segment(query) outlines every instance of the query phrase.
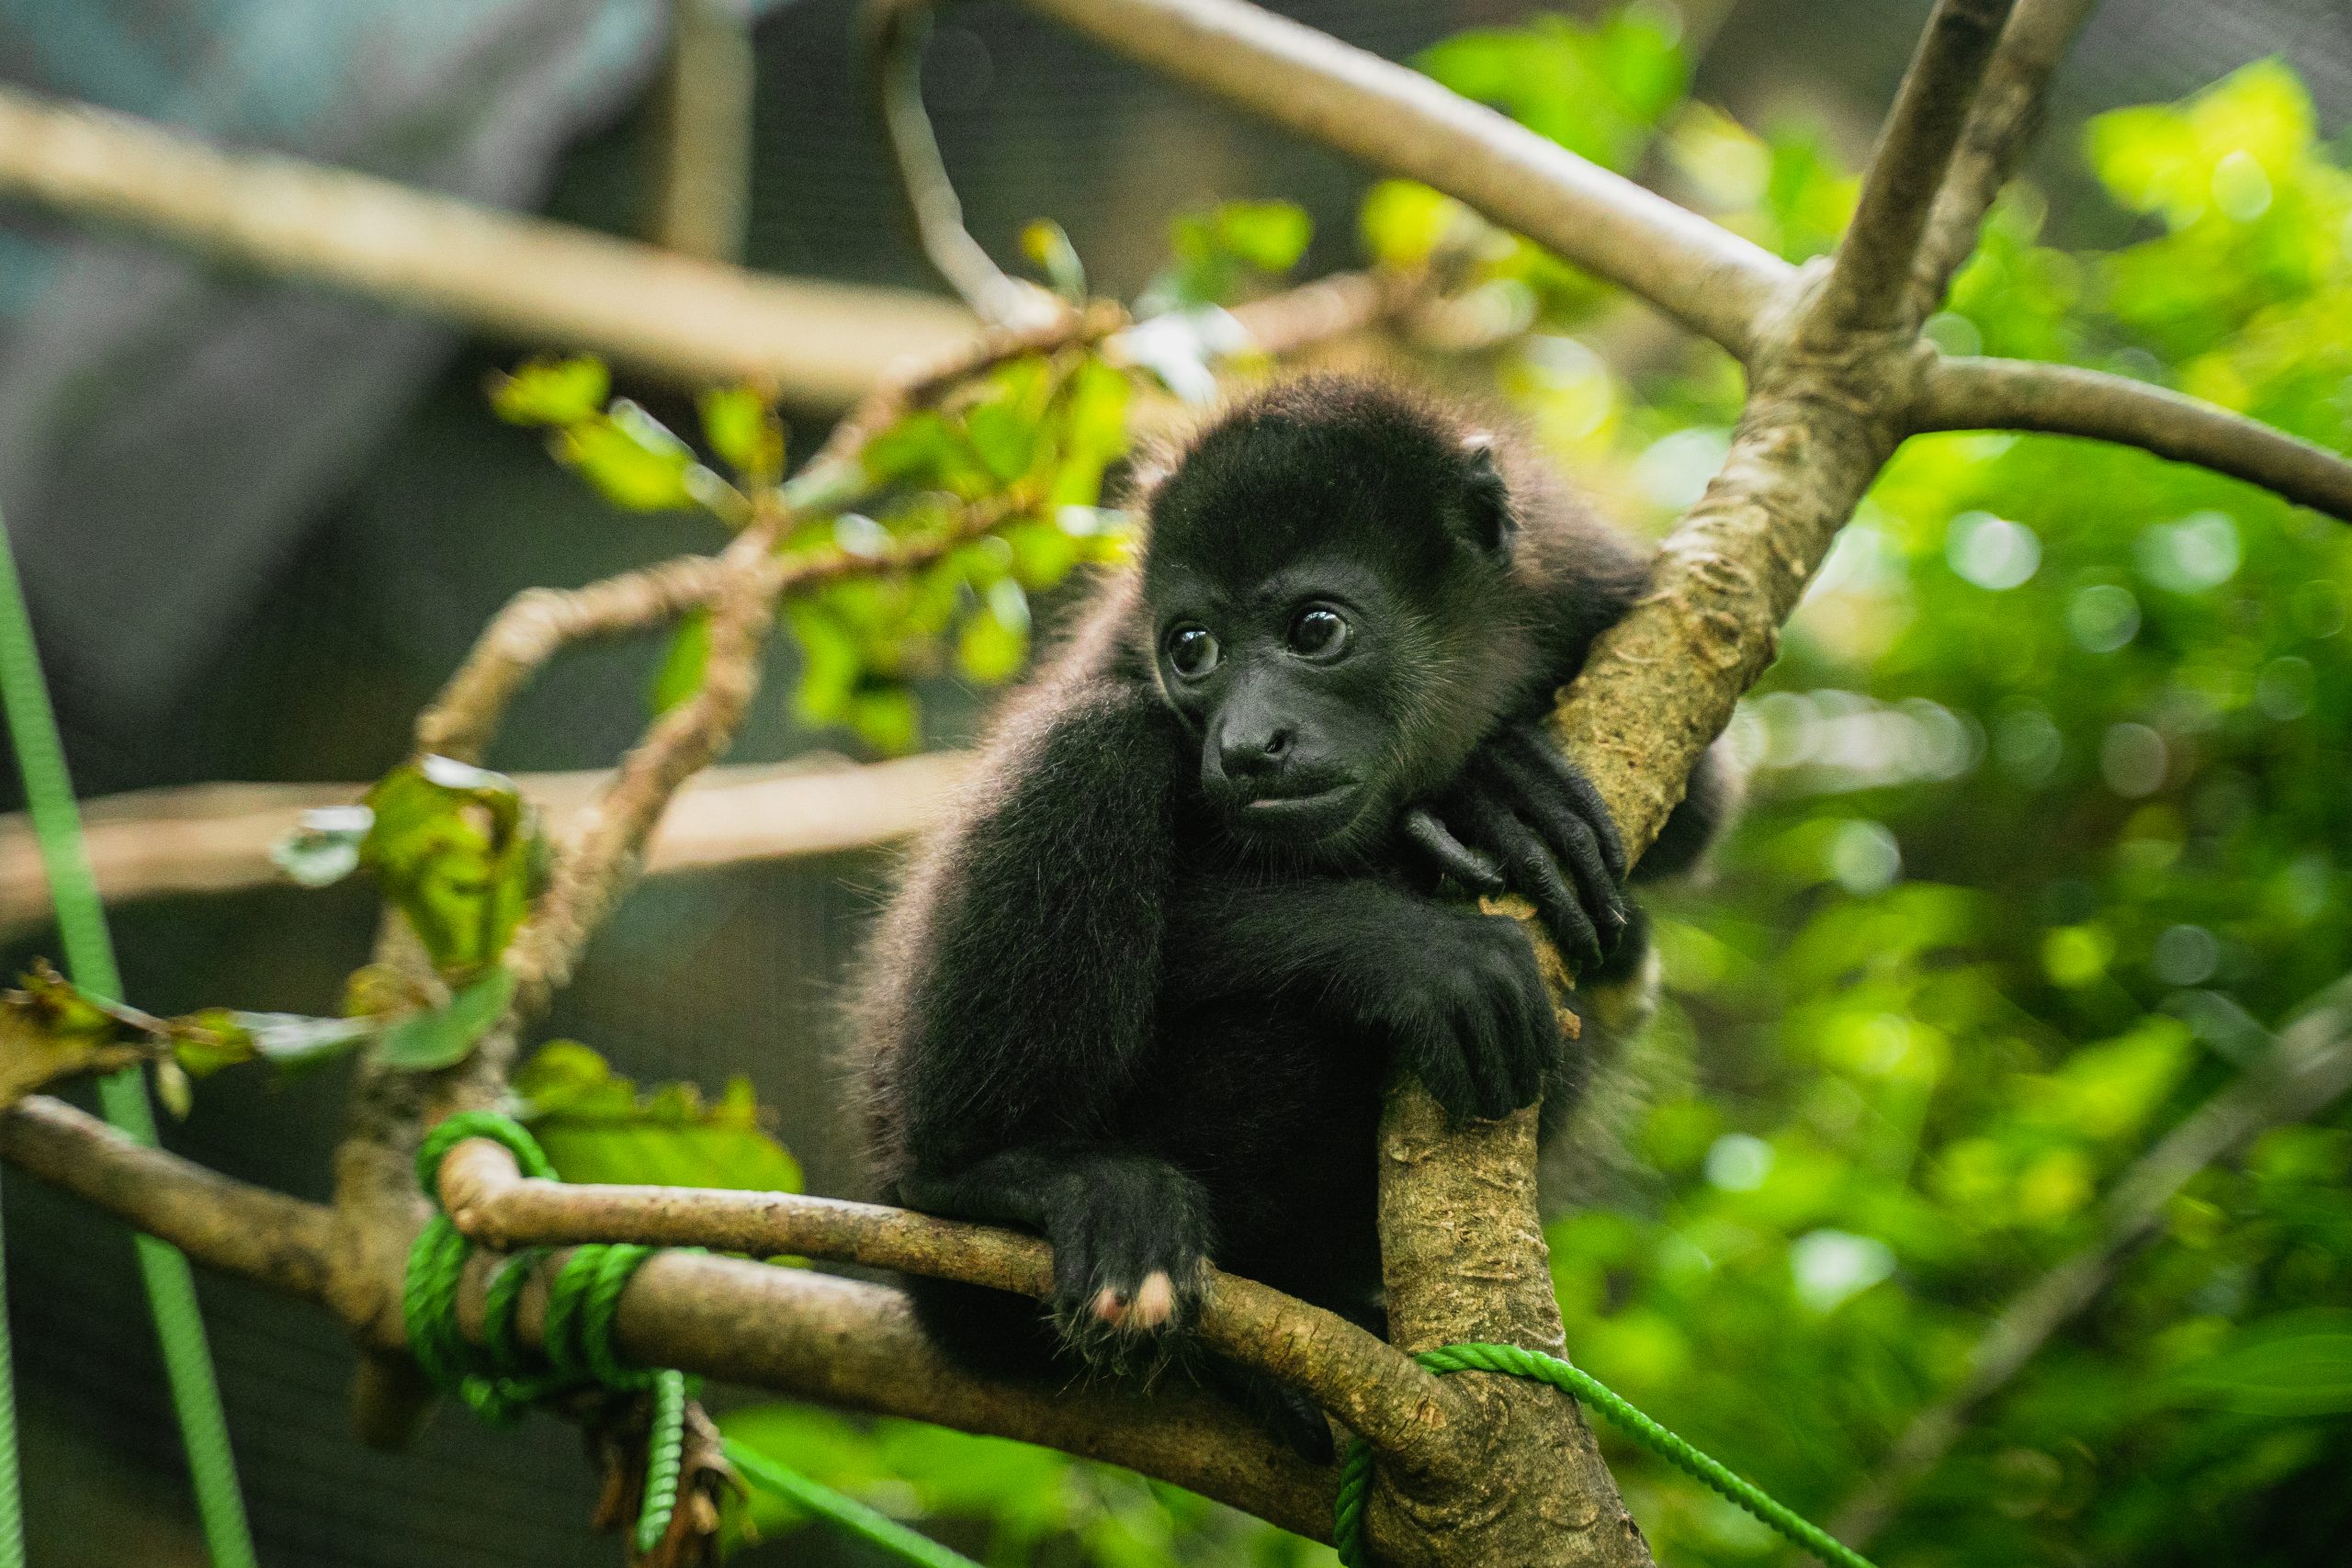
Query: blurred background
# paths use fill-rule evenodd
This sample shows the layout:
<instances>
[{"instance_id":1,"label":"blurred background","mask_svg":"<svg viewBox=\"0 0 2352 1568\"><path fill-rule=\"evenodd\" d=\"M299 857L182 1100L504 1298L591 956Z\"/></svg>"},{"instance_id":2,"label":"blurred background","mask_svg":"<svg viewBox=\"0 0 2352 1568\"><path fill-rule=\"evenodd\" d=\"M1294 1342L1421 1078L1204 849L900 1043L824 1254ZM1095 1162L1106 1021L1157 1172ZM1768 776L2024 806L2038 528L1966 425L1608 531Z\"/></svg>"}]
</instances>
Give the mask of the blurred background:
<instances>
[{"instance_id":1,"label":"blurred background","mask_svg":"<svg viewBox=\"0 0 2352 1568\"><path fill-rule=\"evenodd\" d=\"M2352 1117L2338 1106L2273 1127L2188 1176L2141 1246L2107 1247L2103 1196L2351 964L2352 563L2341 525L2206 474L2082 444L1979 434L1914 441L1863 505L1736 731L1757 795L1711 883L1659 900L1669 996L1601 1190L1553 1226L1554 1264L1578 1362L1801 1510L1826 1518L1871 1488L1899 1435L1959 1397L1973 1348L2046 1269L2087 1254L2109 1282L1996 1386L1973 1391L1931 1464L1899 1486L1871 1550L1882 1563L2346 1562L2352 1531ZM522 354L415 314L252 275L0 197L0 485L84 795L214 781L367 781L402 760L411 720L506 597L722 542L710 518L621 511L488 409L484 376ZM934 295L857 77L846 0L0 0L0 85L785 273ZM2190 389L2342 449L2352 443L2352 17L2335 0L2109 0L2063 69L2041 146L1932 332L1947 348L2093 363ZM1800 258L1827 247L1927 6L1912 0L1692 0L1537 11L1486 0L1311 0L1285 13L1438 76ZM1172 88L1007 5L944 11L922 85L974 234L1008 265L1031 219L1059 221L1099 292L1133 299L1170 266L1172 220L1240 199L1295 202L1312 223L1295 276L1424 253L1438 205ZM548 1024L641 1079L752 1079L814 1191L863 1194L836 1068L835 997L890 861L868 850L651 879L601 936ZM263 1561L276 1565L616 1562L585 1527L594 1485L572 1433L549 1419L494 1432L445 1411L409 1453L368 1452L347 1431L348 1346L323 1317L209 1279L202 1292ZM15 1176L5 1208L33 1555L43 1566L202 1562L158 1362L123 1235ZM1628 528L1660 531L1713 472L1737 406L1736 368L1569 271L1501 241L1481 251L1480 299L1507 327L1443 374L1498 390ZM1159 1486L1007 1444L769 1406L741 1429L992 1562L1329 1562L1329 1555ZM357 884L144 900L115 911L129 996L141 1006L328 1011L367 950L376 901ZM323 1200L348 1069L209 1079L167 1144L229 1174ZM658 646L574 652L523 699L490 761L516 772L605 766L640 728ZM1662 1562L1738 1564L1787 1555L1758 1525L1631 1450L1611 1450ZM789 640L733 761L877 755L876 735L809 721ZM923 746L967 739L985 695L949 675L922 682ZM742 1562L858 1562L865 1550L779 1517ZM678 112L736 82L750 95L730 144L692 141ZM20 894L0 928L10 974L55 939ZM726 177L682 217L675 166L685 145ZM694 416L680 389L622 375L621 388L684 429ZM804 454L836 409L786 409Z\"/></svg>"}]
</instances>

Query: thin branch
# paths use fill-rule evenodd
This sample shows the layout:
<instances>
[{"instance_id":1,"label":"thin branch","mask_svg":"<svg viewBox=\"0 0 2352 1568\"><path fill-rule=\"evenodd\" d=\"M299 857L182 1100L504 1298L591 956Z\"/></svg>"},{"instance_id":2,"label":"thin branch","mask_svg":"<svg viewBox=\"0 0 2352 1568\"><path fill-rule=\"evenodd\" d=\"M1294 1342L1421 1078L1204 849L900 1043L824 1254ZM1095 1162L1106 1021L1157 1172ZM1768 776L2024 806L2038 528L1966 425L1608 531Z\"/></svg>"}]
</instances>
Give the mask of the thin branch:
<instances>
[{"instance_id":1,"label":"thin branch","mask_svg":"<svg viewBox=\"0 0 2352 1568\"><path fill-rule=\"evenodd\" d=\"M1849 331L1879 331L1904 325L1903 309L1920 242L2002 29L2015 0L1937 0L1863 179L1855 216L1838 247L1820 307L1825 322Z\"/></svg>"},{"instance_id":2,"label":"thin branch","mask_svg":"<svg viewBox=\"0 0 2352 1568\"><path fill-rule=\"evenodd\" d=\"M2012 175L2040 127L2051 78L2098 0L2019 0L1999 39L1921 237L1911 270L1905 304L1905 320L1921 321L1940 303L1955 273L1975 247L1983 218Z\"/></svg>"},{"instance_id":3,"label":"thin branch","mask_svg":"<svg viewBox=\"0 0 2352 1568\"><path fill-rule=\"evenodd\" d=\"M440 1187L450 1215L470 1238L498 1249L615 1240L767 1256L796 1254L966 1281L1040 1297L1052 1292L1051 1248L1036 1238L881 1206L791 1194L665 1187L568 1184L519 1178L510 1153L495 1144L475 1139L460 1145L443 1164ZM1211 1270L1198 1327L1206 1344L1312 1393L1353 1429L1387 1450L1443 1470L1443 1457L1430 1452L1430 1436L1457 1403L1442 1383L1396 1349L1344 1320L1245 1279Z\"/></svg>"},{"instance_id":4,"label":"thin branch","mask_svg":"<svg viewBox=\"0 0 2352 1568\"><path fill-rule=\"evenodd\" d=\"M963 209L945 165L922 96L922 62L931 32L933 0L865 0L856 22L869 89L919 244L937 273L982 321L1005 329L1047 325L1069 316L1072 308L1046 290L1004 273L966 227Z\"/></svg>"},{"instance_id":5,"label":"thin branch","mask_svg":"<svg viewBox=\"0 0 2352 1568\"><path fill-rule=\"evenodd\" d=\"M2092 1304L2127 1258L2155 1233L2172 1199L2200 1171L2241 1150L2263 1131L2318 1116L2352 1089L2352 978L2346 978L2316 998L2257 1062L2177 1125L2114 1183L2098 1212L2098 1239L2045 1273L2012 1300L1974 1345L1962 1385L1944 1400L1916 1416L1882 1467L1839 1511L1834 1529L1852 1544L1861 1545L1885 1526L1913 1486L1946 1456L1977 1413L2016 1378L2053 1336Z\"/></svg>"},{"instance_id":6,"label":"thin branch","mask_svg":"<svg viewBox=\"0 0 2352 1568\"><path fill-rule=\"evenodd\" d=\"M275 155L226 153L149 121L0 87L0 197L29 201L82 220L119 226L278 277L320 284L456 321L506 340L596 352L689 385L742 379L763 383L793 405L831 411L853 404L895 363L970 339L974 323L958 307L899 291L765 276L408 188L393 182Z\"/></svg>"},{"instance_id":7,"label":"thin branch","mask_svg":"<svg viewBox=\"0 0 2352 1568\"><path fill-rule=\"evenodd\" d=\"M1753 344L1756 318L1792 277L1792 268L1748 242L1413 72L1238 0L1023 0L1029 9L1052 17L1107 48L1385 173L1414 178L1456 197L1490 218L1645 299L1693 330L1744 355Z\"/></svg>"},{"instance_id":8,"label":"thin branch","mask_svg":"<svg viewBox=\"0 0 2352 1568\"><path fill-rule=\"evenodd\" d=\"M2073 435L2118 443L2259 485L2293 502L2352 522L2352 459L2197 398L2112 374L2075 367L1961 355L1935 361L1926 372L1913 430L2002 429Z\"/></svg>"},{"instance_id":9,"label":"thin branch","mask_svg":"<svg viewBox=\"0 0 2352 1568\"><path fill-rule=\"evenodd\" d=\"M415 732L419 750L478 761L509 704L558 651L575 643L644 631L669 624L688 609L707 605L727 579L719 557L688 556L639 569L574 590L535 587L517 593L495 615L442 691L419 716Z\"/></svg>"}]
</instances>

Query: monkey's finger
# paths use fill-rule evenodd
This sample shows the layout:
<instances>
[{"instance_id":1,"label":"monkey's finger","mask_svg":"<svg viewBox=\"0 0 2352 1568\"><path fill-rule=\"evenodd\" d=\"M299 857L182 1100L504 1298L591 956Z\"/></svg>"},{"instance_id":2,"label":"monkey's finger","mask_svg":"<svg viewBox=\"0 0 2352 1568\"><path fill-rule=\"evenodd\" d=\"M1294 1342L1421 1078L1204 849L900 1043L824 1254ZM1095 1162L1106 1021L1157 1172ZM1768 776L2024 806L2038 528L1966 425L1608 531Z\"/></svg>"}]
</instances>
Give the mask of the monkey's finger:
<instances>
[{"instance_id":1,"label":"monkey's finger","mask_svg":"<svg viewBox=\"0 0 2352 1568\"><path fill-rule=\"evenodd\" d=\"M1608 869L1604 851L1588 819L1565 807L1523 759L1512 752L1498 752L1489 759L1492 768L1510 789L1519 811L1574 877L1588 912L1592 918L1606 948L1614 949L1631 917L1617 879Z\"/></svg>"},{"instance_id":2,"label":"monkey's finger","mask_svg":"<svg viewBox=\"0 0 2352 1568\"><path fill-rule=\"evenodd\" d=\"M1407 813L1402 827L1407 840L1424 852L1437 868L1476 894L1491 897L1507 891L1506 880L1492 861L1464 844L1425 807L1414 807Z\"/></svg>"},{"instance_id":3,"label":"monkey's finger","mask_svg":"<svg viewBox=\"0 0 2352 1568\"><path fill-rule=\"evenodd\" d=\"M1473 1112L1482 1120L1497 1120L1513 1109L1511 1077L1500 1028L1504 1021L1490 1009L1475 1001L1458 1010L1459 1051L1472 1088Z\"/></svg>"},{"instance_id":4,"label":"monkey's finger","mask_svg":"<svg viewBox=\"0 0 2352 1568\"><path fill-rule=\"evenodd\" d=\"M1534 725L1521 725L1505 732L1497 750L1533 764L1574 806L1577 812L1592 825L1604 863L1612 881L1622 881L1627 874L1627 861L1621 834L1609 807L1591 780L1559 750Z\"/></svg>"},{"instance_id":5,"label":"monkey's finger","mask_svg":"<svg viewBox=\"0 0 2352 1568\"><path fill-rule=\"evenodd\" d=\"M1475 794L1466 797L1476 816L1476 831L1499 852L1513 885L1533 902L1555 940L1580 972L1598 967L1604 959L1600 936L1554 856L1531 829L1492 800Z\"/></svg>"}]
</instances>

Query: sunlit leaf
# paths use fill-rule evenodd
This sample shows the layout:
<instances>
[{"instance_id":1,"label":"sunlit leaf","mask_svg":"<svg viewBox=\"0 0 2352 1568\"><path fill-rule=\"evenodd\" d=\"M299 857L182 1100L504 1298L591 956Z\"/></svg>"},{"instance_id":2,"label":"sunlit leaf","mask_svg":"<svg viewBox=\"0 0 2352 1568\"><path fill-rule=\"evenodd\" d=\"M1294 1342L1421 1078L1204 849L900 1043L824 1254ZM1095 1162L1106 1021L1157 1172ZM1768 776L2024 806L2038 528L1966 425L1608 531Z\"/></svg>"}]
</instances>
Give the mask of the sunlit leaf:
<instances>
[{"instance_id":1,"label":"sunlit leaf","mask_svg":"<svg viewBox=\"0 0 2352 1568\"><path fill-rule=\"evenodd\" d=\"M691 1084L666 1085L646 1092L613 1071L598 1054L575 1041L555 1041L542 1047L514 1073L511 1088L521 1101L519 1113L566 1181L696 1186L797 1192L803 1189L798 1165L763 1125L748 1078L731 1078L718 1100L707 1102Z\"/></svg>"},{"instance_id":2,"label":"sunlit leaf","mask_svg":"<svg viewBox=\"0 0 2352 1568\"><path fill-rule=\"evenodd\" d=\"M594 419L601 413L610 389L609 375L601 360L585 356L567 359L533 359L508 375L493 375L491 384L491 404L500 418L519 424L568 426Z\"/></svg>"}]
</instances>

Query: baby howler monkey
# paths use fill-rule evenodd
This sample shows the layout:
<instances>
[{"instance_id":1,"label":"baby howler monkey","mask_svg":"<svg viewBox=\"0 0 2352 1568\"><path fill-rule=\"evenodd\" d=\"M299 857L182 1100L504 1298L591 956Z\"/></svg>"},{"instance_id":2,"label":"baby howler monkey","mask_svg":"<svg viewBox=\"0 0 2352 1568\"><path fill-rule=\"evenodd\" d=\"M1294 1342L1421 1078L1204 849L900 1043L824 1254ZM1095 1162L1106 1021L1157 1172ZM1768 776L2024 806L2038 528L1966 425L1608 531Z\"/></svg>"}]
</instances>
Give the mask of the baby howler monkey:
<instances>
[{"instance_id":1,"label":"baby howler monkey","mask_svg":"<svg viewBox=\"0 0 2352 1568\"><path fill-rule=\"evenodd\" d=\"M1599 795L1538 724L1600 634L1645 591L1645 558L1464 416L1384 381L1321 376L1250 394L1193 435L1143 500L1148 521L1139 569L1103 580L1072 638L1003 709L961 807L922 850L877 937L860 1011L877 1169L889 1199L933 1213L1020 1226L1051 1241L1056 1272L1050 1303L932 1279L910 1281L930 1332L968 1365L1014 1375L1158 1360L1173 1349L1312 1456L1331 1451L1329 1424L1296 1393L1185 1348L1204 1260L1383 1329L1374 1144L1384 1081L1400 1063L1455 1117L1494 1118L1540 1100L1555 1130L1590 1063L1592 1038L1565 1043L1526 936L1459 895L1514 890L1532 901L1580 977L1579 998L1639 972L1645 942L1617 831ZM1641 867L1651 874L1690 864L1721 814L1719 772L1706 764Z\"/></svg>"}]
</instances>

